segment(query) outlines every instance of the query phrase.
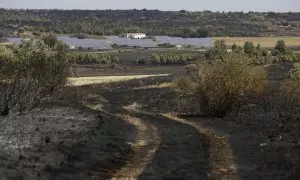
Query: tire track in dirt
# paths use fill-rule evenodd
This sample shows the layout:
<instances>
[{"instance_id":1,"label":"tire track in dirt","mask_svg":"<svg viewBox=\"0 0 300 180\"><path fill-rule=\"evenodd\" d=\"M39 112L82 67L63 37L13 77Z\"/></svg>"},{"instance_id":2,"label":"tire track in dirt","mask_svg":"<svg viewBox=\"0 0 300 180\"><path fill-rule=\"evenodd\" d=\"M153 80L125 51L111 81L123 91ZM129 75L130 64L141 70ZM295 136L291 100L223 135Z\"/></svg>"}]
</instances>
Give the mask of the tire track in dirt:
<instances>
[{"instance_id":1,"label":"tire track in dirt","mask_svg":"<svg viewBox=\"0 0 300 180\"><path fill-rule=\"evenodd\" d=\"M110 179L112 180L125 179L135 179L139 177L140 175L149 164L153 158L157 149L159 148L160 142L159 133L157 128L151 124L147 123L142 120L138 118L127 115L120 115L124 120L133 125L138 129L137 139L136 139L135 143L131 144L135 152L134 153L130 159L130 160L126 162L124 166L115 173L114 173L112 178Z\"/></svg>"},{"instance_id":2,"label":"tire track in dirt","mask_svg":"<svg viewBox=\"0 0 300 180\"><path fill-rule=\"evenodd\" d=\"M137 104L133 106L116 107L110 112L106 112L111 115L115 115L127 123L131 124L137 129L137 133L135 138L135 142L131 143L132 142L128 143L131 147L134 153L130 154L129 158L121 168L116 170L111 175L111 180L128 179L137 179L151 162L154 156L156 151L159 147L160 143L160 137L158 129L153 125L129 114L139 114L139 108ZM101 111L102 107L101 103L99 104L90 105L86 102L86 106L92 109L97 111ZM93 172L92 179L101 179L102 174L97 174L97 172Z\"/></svg>"},{"instance_id":3,"label":"tire track in dirt","mask_svg":"<svg viewBox=\"0 0 300 180\"><path fill-rule=\"evenodd\" d=\"M201 135L201 136L205 136L209 141L209 162L210 170L208 173L208 179L236 180L239 179L237 172L237 167L235 157L229 143L228 138L221 133L215 132L211 129L208 129L195 122L189 121L178 117L170 113L163 113L161 115L170 119L181 123L186 124L198 130Z\"/></svg>"},{"instance_id":4,"label":"tire track in dirt","mask_svg":"<svg viewBox=\"0 0 300 180\"><path fill-rule=\"evenodd\" d=\"M122 89L114 89L111 91L102 92L101 96L108 102L103 108L110 113L116 114L124 120L129 122L129 124L136 124L139 134L133 144L138 144L142 142L145 146L137 148L129 156L127 161L124 166L119 169L114 169L112 174L111 179L182 179L207 179L207 157L205 149L205 139L202 138L197 129L187 124L171 120L160 115L154 106L159 108L160 104L149 104L154 103L153 99L158 99L161 93L167 93L159 88L155 89L137 89L126 88ZM143 141L139 141L138 139L144 139ZM144 143L145 139L149 143ZM154 113L148 113L148 111L152 112Z\"/></svg>"},{"instance_id":5,"label":"tire track in dirt","mask_svg":"<svg viewBox=\"0 0 300 180\"><path fill-rule=\"evenodd\" d=\"M161 98L160 95L167 92L163 92L159 89L130 89L126 84L124 89L114 89L110 91L101 91L101 95L108 103L102 106L108 112L115 115L133 125L138 129L137 136L133 138L131 146L134 151L130 153L127 162L119 169L114 169L111 178L112 180L125 179L171 179L175 178L180 179L216 179L233 180L237 179L235 160L227 139L217 133L211 134L211 129L207 130L197 123L160 113L161 104L156 104L153 99Z\"/></svg>"}]
</instances>

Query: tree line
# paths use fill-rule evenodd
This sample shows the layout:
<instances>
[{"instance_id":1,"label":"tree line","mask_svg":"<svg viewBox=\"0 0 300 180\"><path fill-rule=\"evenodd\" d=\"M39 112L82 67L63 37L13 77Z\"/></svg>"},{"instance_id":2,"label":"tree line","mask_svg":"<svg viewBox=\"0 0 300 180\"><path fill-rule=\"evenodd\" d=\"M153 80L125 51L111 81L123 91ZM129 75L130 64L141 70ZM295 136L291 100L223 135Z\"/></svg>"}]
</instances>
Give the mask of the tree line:
<instances>
[{"instance_id":1,"label":"tree line","mask_svg":"<svg viewBox=\"0 0 300 180\"><path fill-rule=\"evenodd\" d=\"M245 55L252 60L252 63L258 65L276 63L290 61L300 61L300 56L295 54L288 48L283 40L279 40L276 44L272 50L268 50L259 44L256 46L251 42L249 41L245 42L244 46L239 46L235 44L232 45L231 48L232 53L244 54ZM230 53L228 51L228 47L225 42L224 40L218 40L217 42L216 40L214 47L207 52L206 52L205 56L207 60L222 59L226 54Z\"/></svg>"},{"instance_id":2,"label":"tree line","mask_svg":"<svg viewBox=\"0 0 300 180\"><path fill-rule=\"evenodd\" d=\"M287 75L288 78L281 83L280 94L276 102L276 108L278 108L278 112L285 114L292 111L295 113L299 107L300 95L300 63L294 61L300 61L300 57L295 55L288 49L283 41L279 40L274 48L270 53L265 49L259 45L255 47L252 42L246 42L243 47L235 45L232 46L232 51L228 51L225 41L221 40L216 42L213 48L206 53L207 60L188 65L186 69L187 74L174 80L174 91L178 97L179 111L185 113L195 113L199 115L208 116L224 117L229 113L233 111L237 111L244 105L248 103L250 98L263 96L267 93L268 83L266 70L262 64L275 63L290 61L295 62L293 67ZM264 60L269 59L269 61Z\"/></svg>"},{"instance_id":3,"label":"tree line","mask_svg":"<svg viewBox=\"0 0 300 180\"><path fill-rule=\"evenodd\" d=\"M153 53L151 57L151 63L154 64L168 65L169 64L187 64L190 62L196 61L198 56L196 53L192 54L186 53L175 53L161 54Z\"/></svg>"},{"instance_id":4,"label":"tree line","mask_svg":"<svg viewBox=\"0 0 300 180\"><path fill-rule=\"evenodd\" d=\"M254 36L277 35L287 35L291 33L298 33L299 25L300 13L281 13L265 12L267 13L251 12L247 13L241 12L221 12L201 11L197 12L181 11L167 11L149 10L145 9L141 10L26 10L0 9L0 27L5 34L12 34L16 31L20 33L27 31L33 32L37 34L44 32L53 32L61 34L83 33L93 35L117 35L128 32L143 32L149 35L167 35L185 37L229 36ZM281 31L282 27L286 28L286 31Z\"/></svg>"},{"instance_id":5,"label":"tree line","mask_svg":"<svg viewBox=\"0 0 300 180\"><path fill-rule=\"evenodd\" d=\"M69 57L70 61L76 64L81 65L99 64L111 64L113 63L118 64L120 61L118 57L103 53L91 53L78 52L74 53L69 53L68 55L68 59Z\"/></svg>"}]
</instances>

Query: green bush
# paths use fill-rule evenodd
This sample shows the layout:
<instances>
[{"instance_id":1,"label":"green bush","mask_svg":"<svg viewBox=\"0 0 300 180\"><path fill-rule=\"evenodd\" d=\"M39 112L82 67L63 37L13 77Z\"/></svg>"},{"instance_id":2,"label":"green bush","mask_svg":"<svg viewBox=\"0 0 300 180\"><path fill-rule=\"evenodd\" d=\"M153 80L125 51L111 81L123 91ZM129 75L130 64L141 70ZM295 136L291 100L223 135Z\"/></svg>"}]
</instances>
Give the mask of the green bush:
<instances>
[{"instance_id":1,"label":"green bush","mask_svg":"<svg viewBox=\"0 0 300 180\"><path fill-rule=\"evenodd\" d=\"M24 33L25 31L26 30L22 27L21 27L19 28L18 29L18 33Z\"/></svg>"},{"instance_id":2,"label":"green bush","mask_svg":"<svg viewBox=\"0 0 300 180\"><path fill-rule=\"evenodd\" d=\"M227 53L227 46L225 42L225 40L217 40L215 43L213 48L206 52L205 56L207 60L210 60L223 59L223 58Z\"/></svg>"},{"instance_id":3,"label":"green bush","mask_svg":"<svg viewBox=\"0 0 300 180\"><path fill-rule=\"evenodd\" d=\"M279 102L280 112L286 114L287 114L290 116L292 115L293 111L298 111L300 100L300 63L295 63L292 69L289 71L288 76L289 78L284 81L281 86L280 93L280 100L277 102Z\"/></svg>"},{"instance_id":4,"label":"green bush","mask_svg":"<svg viewBox=\"0 0 300 180\"><path fill-rule=\"evenodd\" d=\"M120 63L120 61L119 57L115 56L113 56L111 61L113 62L111 63L118 64Z\"/></svg>"},{"instance_id":5,"label":"green bush","mask_svg":"<svg viewBox=\"0 0 300 180\"><path fill-rule=\"evenodd\" d=\"M299 80L295 80L289 79L287 80L286 80L282 83L280 91L279 107L280 108L279 111L281 114L285 114L289 116L291 116L293 113L299 111L296 109L299 109L300 95L300 82Z\"/></svg>"},{"instance_id":6,"label":"green bush","mask_svg":"<svg viewBox=\"0 0 300 180\"><path fill-rule=\"evenodd\" d=\"M185 69L188 74L192 73L196 73L198 71L198 67L199 68L197 64L188 64L190 65L186 65Z\"/></svg>"},{"instance_id":7,"label":"green bush","mask_svg":"<svg viewBox=\"0 0 300 180\"><path fill-rule=\"evenodd\" d=\"M175 90L180 96L191 95L199 102L201 112L205 115L222 117L226 115L226 113L231 111L247 102L247 98L249 94L262 92L264 90L266 83L266 72L259 67L250 65L251 60L248 58L240 54L228 54L224 56L223 60L215 61L209 63L205 62L199 65L199 71L193 76L185 77L184 79L175 81Z\"/></svg>"},{"instance_id":8,"label":"green bush","mask_svg":"<svg viewBox=\"0 0 300 180\"><path fill-rule=\"evenodd\" d=\"M68 74L70 64L67 59L64 45L56 41L54 44L48 45L47 42L34 40L24 43L20 46L0 47L0 115L7 115L12 112L22 112L28 110L30 110L35 107L44 99L65 84L66 78Z\"/></svg>"},{"instance_id":9,"label":"green bush","mask_svg":"<svg viewBox=\"0 0 300 180\"><path fill-rule=\"evenodd\" d=\"M178 97L183 98L189 97L194 95L196 91L198 84L194 81L193 81L191 77L185 76L187 77L183 77L175 79L173 83L174 85L174 91L177 95Z\"/></svg>"},{"instance_id":10,"label":"green bush","mask_svg":"<svg viewBox=\"0 0 300 180\"><path fill-rule=\"evenodd\" d=\"M289 71L289 79L293 80L294 81L300 81L300 63L296 63L292 66L294 67Z\"/></svg>"},{"instance_id":11,"label":"green bush","mask_svg":"<svg viewBox=\"0 0 300 180\"><path fill-rule=\"evenodd\" d=\"M137 58L136 60L136 64L141 65L147 64L147 60L143 58Z\"/></svg>"},{"instance_id":12,"label":"green bush","mask_svg":"<svg viewBox=\"0 0 300 180\"><path fill-rule=\"evenodd\" d=\"M275 47L275 51L276 50L281 54L286 54L287 47L286 46L285 41L281 40L279 40L276 45Z\"/></svg>"},{"instance_id":13,"label":"green bush","mask_svg":"<svg viewBox=\"0 0 300 180\"><path fill-rule=\"evenodd\" d=\"M247 41L246 43L245 41L244 48L244 52L249 55L249 56L254 55L254 54L256 50L252 42Z\"/></svg>"},{"instance_id":14,"label":"green bush","mask_svg":"<svg viewBox=\"0 0 300 180\"><path fill-rule=\"evenodd\" d=\"M33 35L36 36L40 36L42 34L38 31L33 31Z\"/></svg>"},{"instance_id":15,"label":"green bush","mask_svg":"<svg viewBox=\"0 0 300 180\"><path fill-rule=\"evenodd\" d=\"M156 64L160 64L161 62L160 58L161 60L161 56L157 54L154 53L154 55L153 53L151 57L152 63Z\"/></svg>"}]
</instances>

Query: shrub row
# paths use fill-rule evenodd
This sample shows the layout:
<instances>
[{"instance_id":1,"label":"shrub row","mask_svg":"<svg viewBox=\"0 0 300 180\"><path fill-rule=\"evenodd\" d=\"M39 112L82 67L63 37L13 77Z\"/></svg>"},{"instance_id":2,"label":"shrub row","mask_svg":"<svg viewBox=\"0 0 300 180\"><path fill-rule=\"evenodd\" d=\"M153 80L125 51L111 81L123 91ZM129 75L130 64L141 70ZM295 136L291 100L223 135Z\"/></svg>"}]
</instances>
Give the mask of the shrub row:
<instances>
[{"instance_id":1,"label":"shrub row","mask_svg":"<svg viewBox=\"0 0 300 180\"><path fill-rule=\"evenodd\" d=\"M70 52L69 57L73 63L81 65L92 64L102 64L119 63L119 58L116 56L112 56L107 54L95 53L71 53Z\"/></svg>"},{"instance_id":2,"label":"shrub row","mask_svg":"<svg viewBox=\"0 0 300 180\"><path fill-rule=\"evenodd\" d=\"M154 54L156 53L152 54L151 60L152 64L186 64L191 61L196 61L197 59L197 54L181 54L183 53L177 54Z\"/></svg>"},{"instance_id":3,"label":"shrub row","mask_svg":"<svg viewBox=\"0 0 300 180\"><path fill-rule=\"evenodd\" d=\"M252 63L255 64L260 65L273 64L283 62L299 62L300 60L300 56L295 54L289 54L291 55L286 55L270 56L272 55L265 56L261 56L253 57L252 59Z\"/></svg>"}]
</instances>

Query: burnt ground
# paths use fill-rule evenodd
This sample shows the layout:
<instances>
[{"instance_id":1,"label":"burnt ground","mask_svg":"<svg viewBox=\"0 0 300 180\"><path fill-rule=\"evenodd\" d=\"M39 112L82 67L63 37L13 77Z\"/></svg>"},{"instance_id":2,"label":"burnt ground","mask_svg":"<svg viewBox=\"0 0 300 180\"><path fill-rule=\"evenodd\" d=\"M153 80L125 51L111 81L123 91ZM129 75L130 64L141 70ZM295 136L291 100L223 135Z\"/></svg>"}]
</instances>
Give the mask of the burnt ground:
<instances>
[{"instance_id":1,"label":"burnt ground","mask_svg":"<svg viewBox=\"0 0 300 180\"><path fill-rule=\"evenodd\" d=\"M244 179L299 179L299 157L300 151L297 118L286 121L286 117L280 117L270 105L262 99L256 99L237 113L230 114L224 118L176 117L177 103L169 87L162 87L158 84L171 81L174 77L156 77L139 80L133 80L125 82L74 87L67 87L60 96L33 114L6 118L1 120L1 132L8 132L16 140L4 140L5 134L1 134L2 150L0 156L2 160L0 166L1 178L12 179L126 179L130 178L139 179ZM271 88L268 95L265 99L275 99L281 80L292 65L289 64L267 66ZM21 118L27 123L19 123ZM48 136L51 141L47 143ZM33 129L36 133L32 134Z\"/></svg>"}]
</instances>

